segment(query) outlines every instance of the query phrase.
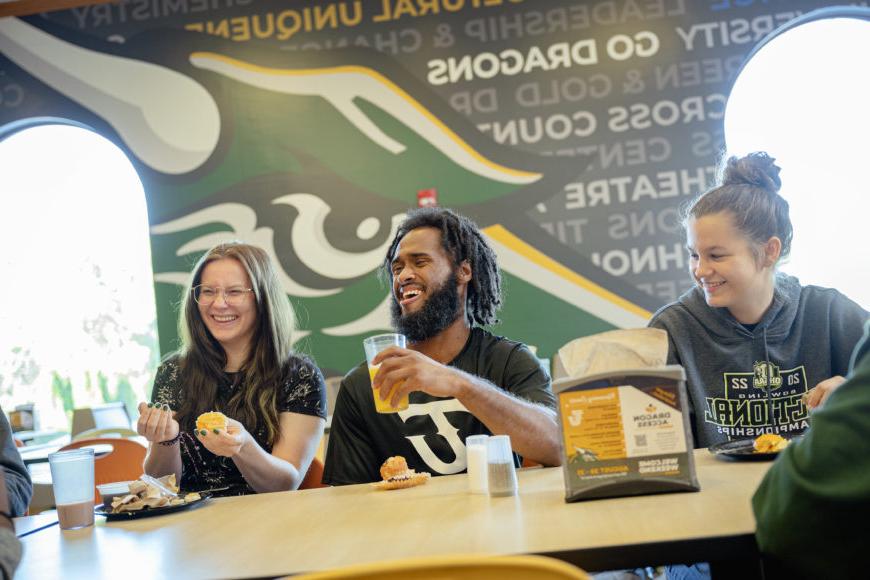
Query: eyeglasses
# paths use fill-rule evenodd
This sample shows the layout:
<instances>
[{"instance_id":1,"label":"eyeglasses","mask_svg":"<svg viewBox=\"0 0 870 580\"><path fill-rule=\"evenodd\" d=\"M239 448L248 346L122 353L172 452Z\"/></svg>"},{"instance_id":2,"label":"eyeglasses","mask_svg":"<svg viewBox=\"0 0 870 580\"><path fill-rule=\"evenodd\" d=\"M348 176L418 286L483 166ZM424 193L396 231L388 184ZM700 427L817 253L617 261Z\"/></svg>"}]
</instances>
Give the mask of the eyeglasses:
<instances>
[{"instance_id":1,"label":"eyeglasses","mask_svg":"<svg viewBox=\"0 0 870 580\"><path fill-rule=\"evenodd\" d=\"M193 297L196 302L201 305L208 306L215 302L222 292L226 304L234 306L241 304L246 298L248 293L252 292L252 289L238 286L227 288L215 287L204 285L198 285L192 288Z\"/></svg>"}]
</instances>

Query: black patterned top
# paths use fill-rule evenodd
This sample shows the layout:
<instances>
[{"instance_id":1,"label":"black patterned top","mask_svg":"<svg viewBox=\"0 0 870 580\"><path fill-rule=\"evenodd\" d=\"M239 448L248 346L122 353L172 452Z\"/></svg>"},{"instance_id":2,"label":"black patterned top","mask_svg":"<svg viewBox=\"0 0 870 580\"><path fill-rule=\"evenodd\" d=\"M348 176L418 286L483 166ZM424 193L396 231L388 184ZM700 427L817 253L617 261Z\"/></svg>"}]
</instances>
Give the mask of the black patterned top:
<instances>
[{"instance_id":1,"label":"black patterned top","mask_svg":"<svg viewBox=\"0 0 870 580\"><path fill-rule=\"evenodd\" d=\"M247 483L231 458L214 455L204 447L194 434L195 418L186 425L181 425L180 449L182 462L181 489L191 491L229 487L215 495L243 495L255 492ZM320 371L307 357L293 356L289 363L287 372L277 401L279 413L290 412L326 418L327 409L325 383ZM180 408L183 397L178 356L168 359L158 368L152 392L152 403L167 404L174 412ZM241 387L234 385L236 373L225 373L222 382L218 385L216 401L211 410L222 411L233 391ZM267 443L266 431L264 427L254 431L245 425L256 441L267 453L271 453L271 447Z\"/></svg>"}]
</instances>

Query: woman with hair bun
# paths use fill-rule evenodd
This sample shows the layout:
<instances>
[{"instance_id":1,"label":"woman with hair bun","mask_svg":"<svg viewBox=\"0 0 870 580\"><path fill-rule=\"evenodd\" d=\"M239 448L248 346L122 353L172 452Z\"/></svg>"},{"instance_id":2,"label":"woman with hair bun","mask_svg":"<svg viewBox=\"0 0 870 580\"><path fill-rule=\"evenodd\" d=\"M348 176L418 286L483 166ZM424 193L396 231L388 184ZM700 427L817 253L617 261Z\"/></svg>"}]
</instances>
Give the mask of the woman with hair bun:
<instances>
[{"instance_id":1,"label":"woman with hair bun","mask_svg":"<svg viewBox=\"0 0 870 580\"><path fill-rule=\"evenodd\" d=\"M696 286L655 314L649 325L669 332L669 362L685 367L696 448L732 440L754 438L766 432L788 437L801 433L808 425L808 411L822 404L830 392L845 380L852 350L862 336L862 327L870 314L834 289L801 285L796 278L777 272L777 264L789 255L793 235L788 203L780 194L780 170L766 153L758 152L741 158L731 157L723 164L718 185L696 198L684 216L690 271Z\"/></svg>"}]
</instances>

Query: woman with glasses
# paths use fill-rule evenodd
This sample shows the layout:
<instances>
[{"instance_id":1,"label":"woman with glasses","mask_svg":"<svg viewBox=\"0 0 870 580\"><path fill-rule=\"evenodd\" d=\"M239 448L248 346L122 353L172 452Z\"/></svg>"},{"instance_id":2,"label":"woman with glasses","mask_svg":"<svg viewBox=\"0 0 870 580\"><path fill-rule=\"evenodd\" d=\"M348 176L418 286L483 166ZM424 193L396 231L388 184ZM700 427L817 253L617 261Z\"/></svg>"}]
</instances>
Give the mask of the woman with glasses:
<instances>
[{"instance_id":1,"label":"woman with glasses","mask_svg":"<svg viewBox=\"0 0 870 580\"><path fill-rule=\"evenodd\" d=\"M326 414L326 398L323 376L309 359L291 352L294 313L266 251L237 241L218 245L206 253L195 266L190 284L182 303L182 316L178 324L183 346L158 368L151 404L141 403L137 431L151 442L144 471L155 477L174 473L183 490L215 490L220 496L296 489L302 481L322 437ZM208 411L220 411L228 417L227 429L196 430L196 417Z\"/></svg>"}]
</instances>

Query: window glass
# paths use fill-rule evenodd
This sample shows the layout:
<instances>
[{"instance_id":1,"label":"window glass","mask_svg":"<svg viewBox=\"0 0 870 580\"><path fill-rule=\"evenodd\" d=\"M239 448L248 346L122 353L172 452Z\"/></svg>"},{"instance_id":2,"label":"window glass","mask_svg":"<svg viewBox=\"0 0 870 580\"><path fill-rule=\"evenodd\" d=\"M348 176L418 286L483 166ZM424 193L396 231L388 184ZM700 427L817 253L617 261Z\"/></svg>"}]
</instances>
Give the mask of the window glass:
<instances>
[{"instance_id":1,"label":"window glass","mask_svg":"<svg viewBox=\"0 0 870 580\"><path fill-rule=\"evenodd\" d=\"M789 201L794 233L791 257L780 269L799 277L802 283L836 288L870 310L870 257L865 224L870 205L866 179L867 137L870 132L870 116L866 113L870 99L870 77L867 73L867 56L870 52L870 21L852 17L839 17L834 9L825 12L833 17L812 20L781 32L763 44L748 61L736 80L726 109L725 136L729 155L742 155L750 151L764 150L774 157L782 170L782 195ZM844 7L842 14L851 13Z\"/></svg>"},{"instance_id":2,"label":"window glass","mask_svg":"<svg viewBox=\"0 0 870 580\"><path fill-rule=\"evenodd\" d=\"M39 125L0 138L0 313L0 403L8 414L19 404L34 403L43 429L68 429L72 409L110 401L125 401L132 417L150 385L158 359L156 320L146 204L142 185L129 159L112 142L87 129L69 125Z\"/></svg>"}]
</instances>

